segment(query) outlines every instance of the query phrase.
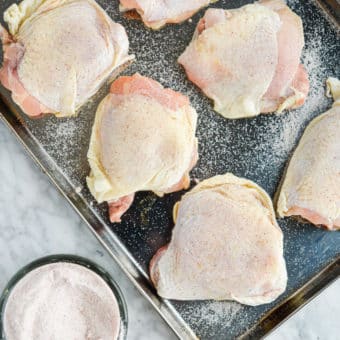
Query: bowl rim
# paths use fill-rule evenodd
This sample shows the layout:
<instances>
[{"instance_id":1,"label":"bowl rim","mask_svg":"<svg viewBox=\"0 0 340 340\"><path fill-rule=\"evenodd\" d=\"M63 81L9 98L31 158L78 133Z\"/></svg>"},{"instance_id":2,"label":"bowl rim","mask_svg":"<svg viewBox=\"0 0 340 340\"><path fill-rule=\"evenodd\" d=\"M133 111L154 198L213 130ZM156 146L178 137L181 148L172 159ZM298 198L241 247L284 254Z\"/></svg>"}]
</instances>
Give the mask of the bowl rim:
<instances>
[{"instance_id":1,"label":"bowl rim","mask_svg":"<svg viewBox=\"0 0 340 340\"><path fill-rule=\"evenodd\" d=\"M31 262L24 266L15 273L8 282L0 295L0 340L6 340L4 325L4 318L7 301L10 294L19 281L30 272L42 266L60 262L78 264L92 271L103 279L113 293L117 301L120 315L120 327L117 340L127 340L128 318L128 311L126 302L122 292L117 283L107 271L93 261L81 256L70 254L53 254L55 255L50 255L39 258Z\"/></svg>"}]
</instances>

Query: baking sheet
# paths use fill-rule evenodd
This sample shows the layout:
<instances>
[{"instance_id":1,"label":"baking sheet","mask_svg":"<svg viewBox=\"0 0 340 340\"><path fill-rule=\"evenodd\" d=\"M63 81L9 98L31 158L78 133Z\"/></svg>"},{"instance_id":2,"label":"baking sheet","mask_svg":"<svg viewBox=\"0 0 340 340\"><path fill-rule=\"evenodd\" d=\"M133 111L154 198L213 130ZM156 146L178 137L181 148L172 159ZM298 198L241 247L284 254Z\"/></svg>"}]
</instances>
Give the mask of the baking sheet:
<instances>
[{"instance_id":1,"label":"baking sheet","mask_svg":"<svg viewBox=\"0 0 340 340\"><path fill-rule=\"evenodd\" d=\"M231 302L180 302L164 300L157 296L148 279L148 264L154 252L170 240L173 224L171 215L173 206L183 193L176 193L160 198L149 192L138 193L133 205L125 215L121 224L111 224L108 219L106 204L97 205L85 185L85 178L89 171L86 155L96 106L107 90L107 85L92 101L82 108L77 119L58 119L51 117L35 120L28 119L9 98L9 92L1 87L0 92L3 102L0 106L3 119L14 132L30 154L74 207L106 248L115 258L130 278L181 338L224 339L239 337L257 338L265 334L334 279L340 275L340 233L321 230L307 224L302 224L292 219L282 219L278 221L284 233L284 248L288 271L288 286L285 294L272 304L256 307L250 307ZM253 180L260 185L273 197L286 163L308 122L331 106L331 101L324 96L324 81L329 76L340 76L340 51L339 28L335 21L334 1L288 1L288 5L302 17L305 31L306 46L303 55L303 62L310 76L311 90L309 97L303 108L279 115L262 115L256 118L236 120L226 120L212 110L211 102L192 84L186 78L183 70L175 61L190 41L197 22L203 14L204 9L184 24L168 26L157 32L146 29L139 20L128 20L118 12L118 1L98 0L100 4L114 20L123 24L127 31L130 41L130 52L136 55L137 61L122 73L128 75L138 72L160 81L163 85L187 94L198 113L199 162L192 172L192 177L200 180L227 172ZM236 8L252 1L221 0L210 7ZM1 2L1 11L5 10L12 2L7 0Z\"/></svg>"}]
</instances>

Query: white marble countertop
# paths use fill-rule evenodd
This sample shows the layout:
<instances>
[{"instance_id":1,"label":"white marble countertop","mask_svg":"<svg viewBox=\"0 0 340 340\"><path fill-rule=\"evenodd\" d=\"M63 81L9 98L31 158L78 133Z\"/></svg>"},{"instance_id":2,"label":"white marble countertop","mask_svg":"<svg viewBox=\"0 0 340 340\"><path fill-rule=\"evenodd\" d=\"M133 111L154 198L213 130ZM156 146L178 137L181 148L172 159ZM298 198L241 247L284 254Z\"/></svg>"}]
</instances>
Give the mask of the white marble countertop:
<instances>
[{"instance_id":1,"label":"white marble countertop","mask_svg":"<svg viewBox=\"0 0 340 340\"><path fill-rule=\"evenodd\" d=\"M0 292L13 274L30 261L46 255L60 253L68 253L77 254L93 260L110 272L120 286L127 301L129 316L128 339L140 340L167 339L175 339L174 335L164 322L128 280L112 259L105 251L70 206L57 191L24 151L15 138L0 121L0 255ZM298 339L309 340L340 339L340 279L311 302L270 335L268 339L274 340L285 339L293 340Z\"/></svg>"}]
</instances>

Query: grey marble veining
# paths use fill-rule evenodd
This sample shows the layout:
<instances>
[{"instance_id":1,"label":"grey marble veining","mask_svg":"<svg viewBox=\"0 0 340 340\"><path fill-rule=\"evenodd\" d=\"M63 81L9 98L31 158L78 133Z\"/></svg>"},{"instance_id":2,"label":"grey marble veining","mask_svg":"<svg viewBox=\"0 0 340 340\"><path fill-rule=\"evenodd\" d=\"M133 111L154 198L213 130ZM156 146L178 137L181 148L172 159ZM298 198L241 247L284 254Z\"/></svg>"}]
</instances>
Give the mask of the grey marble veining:
<instances>
[{"instance_id":1,"label":"grey marble veining","mask_svg":"<svg viewBox=\"0 0 340 340\"><path fill-rule=\"evenodd\" d=\"M175 339L174 335L149 304L136 290L115 263L113 259L108 255L77 215L36 166L6 127L0 122L0 292L15 272L32 260L49 254L62 253L68 253L77 254L88 258L96 262L110 272L120 286L127 301L129 313L129 324L128 339L138 340L169 339ZM339 339L340 329L338 317L340 313L340 279L318 297L294 316L267 338L271 340Z\"/></svg>"}]
</instances>

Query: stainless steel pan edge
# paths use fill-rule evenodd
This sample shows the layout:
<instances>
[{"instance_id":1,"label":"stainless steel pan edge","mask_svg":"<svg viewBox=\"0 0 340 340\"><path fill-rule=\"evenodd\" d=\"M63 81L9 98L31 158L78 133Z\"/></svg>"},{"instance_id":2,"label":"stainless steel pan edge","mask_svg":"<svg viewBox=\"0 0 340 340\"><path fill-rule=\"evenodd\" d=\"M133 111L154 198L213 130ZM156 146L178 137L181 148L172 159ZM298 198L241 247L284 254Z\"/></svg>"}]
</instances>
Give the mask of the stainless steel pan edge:
<instances>
[{"instance_id":1,"label":"stainless steel pan edge","mask_svg":"<svg viewBox=\"0 0 340 340\"><path fill-rule=\"evenodd\" d=\"M338 0L324 0L322 1L318 0L317 3L328 13L331 18L334 18L334 21L337 25L340 21L340 1Z\"/></svg>"}]
</instances>

